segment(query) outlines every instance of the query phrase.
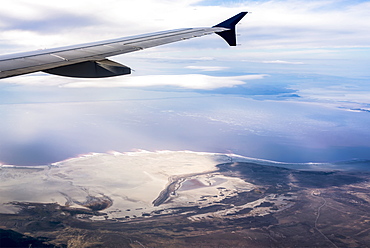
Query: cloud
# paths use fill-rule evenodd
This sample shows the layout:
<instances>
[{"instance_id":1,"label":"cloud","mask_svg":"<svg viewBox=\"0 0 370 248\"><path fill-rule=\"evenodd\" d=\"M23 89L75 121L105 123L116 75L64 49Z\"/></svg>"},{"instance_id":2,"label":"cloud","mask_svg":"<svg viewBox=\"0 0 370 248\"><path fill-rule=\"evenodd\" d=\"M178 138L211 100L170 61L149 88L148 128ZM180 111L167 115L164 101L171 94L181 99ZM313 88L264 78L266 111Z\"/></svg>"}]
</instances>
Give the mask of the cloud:
<instances>
[{"instance_id":1,"label":"cloud","mask_svg":"<svg viewBox=\"0 0 370 248\"><path fill-rule=\"evenodd\" d=\"M228 67L214 66L188 66L185 68L191 69L205 71L219 71L223 70L228 69Z\"/></svg>"},{"instance_id":2,"label":"cloud","mask_svg":"<svg viewBox=\"0 0 370 248\"><path fill-rule=\"evenodd\" d=\"M56 38L52 43L45 42L45 46L49 47L86 42L132 35L176 28L199 26L211 26L223 20L221 19L222 8L214 7L209 8L203 7L195 7L197 0L182 0L178 1L158 0L146 0L130 1L108 0L104 2L99 1L83 0L76 1L72 0L60 1L57 6L51 1L41 0L37 0L30 2L26 0L5 0L2 4L0 11L1 20L0 21L0 32L8 31L10 29L23 33L27 31L45 35L45 37L52 36L59 36L59 42ZM39 43L31 44L27 43L29 37L24 36L23 42L18 40L25 48L31 47L33 44L37 50ZM10 37L2 35L2 41L14 42ZM230 10L224 13L225 18L229 17ZM71 29L71 19L76 20ZM54 29L54 34L49 32ZM213 9L210 13L206 12Z\"/></svg>"},{"instance_id":3,"label":"cloud","mask_svg":"<svg viewBox=\"0 0 370 248\"><path fill-rule=\"evenodd\" d=\"M16 77L3 80L3 82L20 85L47 86L56 86L68 88L104 88L127 87L151 87L170 86L188 89L201 89L208 90L227 87L231 87L244 84L248 80L255 80L262 79L268 75L262 74L248 75L238 76L220 77L197 74L175 75L165 75L123 76L110 78L94 79L84 79L60 77L51 75L35 74L31 76Z\"/></svg>"},{"instance_id":4,"label":"cloud","mask_svg":"<svg viewBox=\"0 0 370 248\"><path fill-rule=\"evenodd\" d=\"M88 81L84 81L72 82L64 84L60 87L78 88L91 87L145 87L168 86L172 86L189 89L202 89L207 90L228 87L245 84L244 80L252 80L261 79L266 75L251 75L228 77L219 77L197 74L188 74L186 75L160 75L138 76L130 76L123 78L117 78L108 82L105 80Z\"/></svg>"},{"instance_id":5,"label":"cloud","mask_svg":"<svg viewBox=\"0 0 370 248\"><path fill-rule=\"evenodd\" d=\"M241 11L249 11L253 13L247 15L238 28L244 35L238 38L244 44L252 44L259 47L302 46L368 46L370 37L369 30L370 17L367 11L370 6L370 2L346 1L307 1L299 0L277 1L244 1L228 2L226 6L221 3L217 6L205 6L203 1L195 0L181 0L177 1L159 0L146 0L130 1L106 0L103 5L102 1L81 0L77 1L69 0L59 2L57 6L52 1L40 0L29 1L23 0L5 0L0 11L2 18L0 26L3 30L14 27L20 30L43 32L45 36L54 35L49 33L55 26L55 35L60 34L60 43L65 43L74 38L73 42L82 42L104 38L116 37L173 28L200 26L211 26L228 17ZM63 28L63 22L66 27L71 27L71 17L74 21L74 29Z\"/></svg>"},{"instance_id":6,"label":"cloud","mask_svg":"<svg viewBox=\"0 0 370 248\"><path fill-rule=\"evenodd\" d=\"M242 34L237 41L243 45L232 50L239 51L234 54L233 58L247 57L252 49L301 49L314 49L350 47L369 47L370 41L370 16L367 11L370 7L370 3L366 1L337 1L329 0L321 1L317 0L309 1L297 0L279 1L275 0L267 1L221 1L209 6L198 0L181 0L177 1L159 0L144 0L130 1L108 0L103 3L99 1L83 0L76 1L70 0L59 2L57 7L53 1L41 0L35 0L31 2L26 0L4 0L0 13L0 30L2 38L0 42L0 54L15 51L23 51L68 45L120 37L175 28L205 26L211 26L241 11L252 11L241 21L243 25L238 25L238 32ZM177 51L180 46L184 57L198 55L197 51L203 50L199 57L210 57L219 58L229 56L221 52L229 49L220 38L213 35L185 42L181 42L161 47L162 51ZM264 60L269 59L263 53ZM280 59L290 61L286 57ZM259 54L264 51L258 50Z\"/></svg>"},{"instance_id":7,"label":"cloud","mask_svg":"<svg viewBox=\"0 0 370 248\"><path fill-rule=\"evenodd\" d=\"M249 8L253 13L247 19L242 21L246 24L241 27L242 33L248 32L246 38L242 35L243 44L253 45L253 47L276 48L294 48L313 47L317 48L324 47L342 47L369 46L370 36L368 31L370 27L370 16L365 12L370 6L368 1L364 2L348 1L305 1L290 0L286 1L255 1Z\"/></svg>"},{"instance_id":8,"label":"cloud","mask_svg":"<svg viewBox=\"0 0 370 248\"><path fill-rule=\"evenodd\" d=\"M302 62L296 62L288 61L278 60L275 60L271 61L263 61L263 63L270 64L294 64L296 65L301 64L305 64Z\"/></svg>"}]
</instances>

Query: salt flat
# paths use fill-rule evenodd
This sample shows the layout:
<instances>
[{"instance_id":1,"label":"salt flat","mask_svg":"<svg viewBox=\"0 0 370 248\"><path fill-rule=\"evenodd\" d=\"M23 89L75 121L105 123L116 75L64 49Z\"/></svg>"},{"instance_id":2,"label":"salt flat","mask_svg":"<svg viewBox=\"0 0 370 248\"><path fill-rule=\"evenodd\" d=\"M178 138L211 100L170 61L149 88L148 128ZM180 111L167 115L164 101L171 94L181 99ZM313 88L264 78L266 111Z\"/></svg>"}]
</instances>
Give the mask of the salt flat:
<instances>
[{"instance_id":1,"label":"salt flat","mask_svg":"<svg viewBox=\"0 0 370 248\"><path fill-rule=\"evenodd\" d=\"M126 153L113 152L109 153L93 153L69 159L46 166L21 167L17 166L5 166L1 167L0 182L1 191L0 198L1 203L7 203L15 201L22 202L56 203L73 207L80 207L87 206L92 199L98 201L103 199L111 201L111 206L103 211L113 218L128 216L140 215L144 212L149 212L162 207L154 207L152 203L167 186L171 177L177 176L192 175L189 179L185 179L185 186L177 186L180 190L175 198L173 205L177 206L198 200L204 195L218 195L221 187L232 193L239 187L250 188L244 180L211 174L217 170L216 164L230 162L231 158L227 155L211 153L201 153L186 151L161 151L155 152L139 151ZM0 212L7 213L16 211L13 206L2 204L0 208ZM190 188L186 186L189 180L198 181L200 186ZM207 175L203 173L212 173Z\"/></svg>"}]
</instances>

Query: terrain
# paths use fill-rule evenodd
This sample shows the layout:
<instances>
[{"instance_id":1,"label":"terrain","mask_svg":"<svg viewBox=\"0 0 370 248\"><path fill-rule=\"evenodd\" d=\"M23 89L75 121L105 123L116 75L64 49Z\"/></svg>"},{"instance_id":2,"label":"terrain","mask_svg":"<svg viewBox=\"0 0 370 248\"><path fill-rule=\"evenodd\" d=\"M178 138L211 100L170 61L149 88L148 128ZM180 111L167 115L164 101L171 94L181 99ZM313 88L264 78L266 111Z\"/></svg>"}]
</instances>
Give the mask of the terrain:
<instances>
[{"instance_id":1,"label":"terrain","mask_svg":"<svg viewBox=\"0 0 370 248\"><path fill-rule=\"evenodd\" d=\"M7 204L20 210L16 213L4 213L0 215L1 247L57 247L212 247L370 247L370 172L342 171L303 171L247 162L230 162L216 165L216 170L203 173L192 173L171 178L166 186L152 203L158 207L154 210L141 209L141 215L132 215L130 209L121 209L128 214L123 217L112 218L107 212L111 205L107 196L98 197L89 201L97 204L77 207L66 204L12 201ZM208 189L213 187L215 193L210 194L205 191L201 196L190 201L179 201L187 191ZM238 182L234 190L225 187L226 177L244 181L248 187Z\"/></svg>"}]
</instances>

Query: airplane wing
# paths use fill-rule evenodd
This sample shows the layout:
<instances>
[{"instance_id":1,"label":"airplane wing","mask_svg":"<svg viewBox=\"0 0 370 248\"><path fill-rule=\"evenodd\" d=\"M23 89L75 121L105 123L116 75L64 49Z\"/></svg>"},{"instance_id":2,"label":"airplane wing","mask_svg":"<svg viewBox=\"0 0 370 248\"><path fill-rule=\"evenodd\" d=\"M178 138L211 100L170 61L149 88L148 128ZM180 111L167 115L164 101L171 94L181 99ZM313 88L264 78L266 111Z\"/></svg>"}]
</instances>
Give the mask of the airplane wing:
<instances>
[{"instance_id":1,"label":"airplane wing","mask_svg":"<svg viewBox=\"0 0 370 248\"><path fill-rule=\"evenodd\" d=\"M28 52L0 56L0 79L39 71L62 76L85 78L94 78L107 77L130 74L132 70L128 67L107 59L107 57L141 50L152 47L174 42L215 33L219 35L231 46L236 46L236 41L235 26L248 12L242 12L212 27L204 28L189 28L172 30L121 38L97 42L83 44Z\"/></svg>"}]
</instances>

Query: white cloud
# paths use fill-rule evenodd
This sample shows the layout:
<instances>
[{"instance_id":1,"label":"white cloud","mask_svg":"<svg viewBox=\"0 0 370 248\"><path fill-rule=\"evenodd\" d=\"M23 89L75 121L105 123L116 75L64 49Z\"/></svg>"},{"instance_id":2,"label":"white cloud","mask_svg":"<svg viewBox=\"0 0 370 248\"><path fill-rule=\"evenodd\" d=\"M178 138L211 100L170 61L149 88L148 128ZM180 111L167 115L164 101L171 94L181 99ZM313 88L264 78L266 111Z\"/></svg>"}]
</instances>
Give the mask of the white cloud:
<instances>
[{"instance_id":1,"label":"white cloud","mask_svg":"<svg viewBox=\"0 0 370 248\"><path fill-rule=\"evenodd\" d=\"M2 19L0 22L0 31L2 34L2 42L16 43L24 47L24 49L35 49L39 48L41 42L44 41L42 46L53 47L105 39L113 38L176 28L199 26L211 26L235 13L234 11L222 11L223 8L215 7L196 7L195 4L200 0L182 0L178 1L158 0L147 0L127 1L111 0L103 1L80 0L78 1L70 0L60 1L56 6L54 1L38 0L31 1L21 0L4 0L0 12ZM62 28L64 22L68 22L71 17L85 18L94 21L91 23L75 22L73 27ZM50 25L50 20L54 20L57 18L59 22L53 33L45 33L40 27L44 25ZM10 28L15 32L20 32L19 36L23 35L23 39L15 39L18 35L7 36L5 32ZM46 38L37 40L33 37L41 34ZM47 36L58 37L58 39L51 39ZM28 36L23 32L28 31Z\"/></svg>"},{"instance_id":2,"label":"white cloud","mask_svg":"<svg viewBox=\"0 0 370 248\"><path fill-rule=\"evenodd\" d=\"M144 0L130 1L108 0L103 2L99 1L83 0L75 1L71 0L59 1L57 7L53 1L41 0L28 1L24 0L3 0L0 12L2 18L0 25L2 36L2 42L15 42L26 48L30 47L39 48L41 41L45 41L42 46L52 47L66 44L83 42L176 28L199 26L211 26L241 11L252 11L242 21L243 25L237 27L243 34L238 41L249 47L275 48L280 47L338 47L369 46L370 36L368 31L370 27L369 2L357 3L348 1L346 6L342 1L327 0L323 1L307 1L299 0L277 1L247 1L234 4L230 3L226 6L199 6L200 0L181 0L177 1L159 0ZM61 31L61 24L52 33L43 33L39 29L41 25L45 25L58 16L62 24L64 15L66 23L73 15L80 18L92 19L94 23L75 22L73 26ZM9 36L4 32L16 24L23 24L31 22L24 30L14 29L20 32L21 39L16 35ZM30 32L34 31L45 38L34 39L33 34L26 34L25 31ZM39 20L33 27L32 22Z\"/></svg>"},{"instance_id":3,"label":"white cloud","mask_svg":"<svg viewBox=\"0 0 370 248\"><path fill-rule=\"evenodd\" d=\"M266 75L262 74L238 76L222 77L211 76L199 74L175 75L164 75L126 76L98 79L88 79L68 78L49 75L36 75L11 78L4 80L4 82L21 85L48 86L57 86L71 88L86 88L90 87L101 88L128 87L148 87L171 86L189 89L199 89L208 90L226 87L231 87L245 84L245 81L263 79Z\"/></svg>"},{"instance_id":4,"label":"white cloud","mask_svg":"<svg viewBox=\"0 0 370 248\"><path fill-rule=\"evenodd\" d=\"M370 27L370 17L367 12L370 6L369 2L360 3L347 1L347 5L342 1L309 1L291 0L287 1L279 1L255 2L249 7L253 13L247 19L242 21L246 24L241 27L246 37L242 36L243 43L253 47L274 48L281 48L332 47L344 47L369 46L370 36L368 31Z\"/></svg>"},{"instance_id":5,"label":"white cloud","mask_svg":"<svg viewBox=\"0 0 370 248\"><path fill-rule=\"evenodd\" d=\"M75 88L94 87L140 87L163 86L172 86L184 88L189 89L198 89L209 90L218 88L229 87L245 84L244 80L250 80L261 79L266 75L250 75L230 77L217 77L205 75L197 74L188 74L186 75L160 75L138 76L131 76L116 78L107 82L107 80L91 80L72 82L63 85L60 87L71 87Z\"/></svg>"},{"instance_id":6,"label":"white cloud","mask_svg":"<svg viewBox=\"0 0 370 248\"><path fill-rule=\"evenodd\" d=\"M219 71L227 69L229 67L213 66L186 66L186 68L191 69L205 71Z\"/></svg>"},{"instance_id":7,"label":"white cloud","mask_svg":"<svg viewBox=\"0 0 370 248\"><path fill-rule=\"evenodd\" d=\"M294 64L296 65L301 64L305 64L302 62L296 62L288 61L278 60L275 60L271 61L263 61L263 63L270 64Z\"/></svg>"}]
</instances>

